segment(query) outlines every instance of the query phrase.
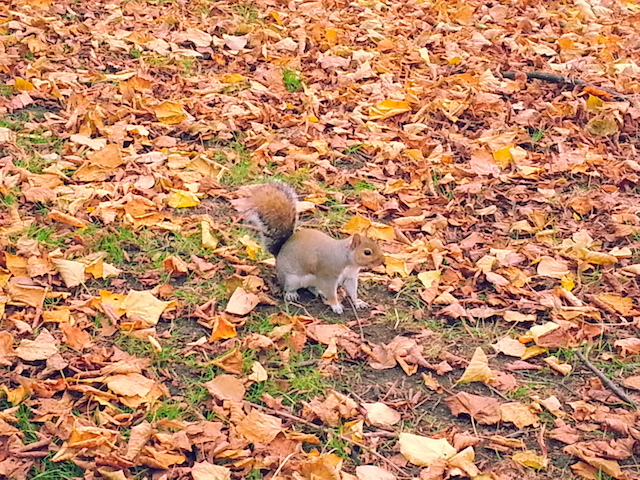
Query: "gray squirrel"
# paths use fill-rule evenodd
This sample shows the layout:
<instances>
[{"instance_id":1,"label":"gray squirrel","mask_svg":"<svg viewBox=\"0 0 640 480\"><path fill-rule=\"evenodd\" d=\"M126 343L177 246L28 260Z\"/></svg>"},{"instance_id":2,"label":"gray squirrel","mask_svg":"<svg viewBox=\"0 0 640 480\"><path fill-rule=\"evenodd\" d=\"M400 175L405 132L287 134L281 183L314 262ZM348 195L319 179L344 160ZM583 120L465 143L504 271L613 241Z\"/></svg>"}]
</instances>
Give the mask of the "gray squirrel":
<instances>
[{"instance_id":1,"label":"gray squirrel","mask_svg":"<svg viewBox=\"0 0 640 480\"><path fill-rule=\"evenodd\" d=\"M240 191L241 197L231 201L234 206L258 231L262 242L266 249L276 257L276 268L278 279L284 291L285 302L298 301L298 290L304 288L314 290L322 295L335 313L342 314L344 309L338 298L337 290L340 285L344 288L356 308L366 308L367 303L357 298L358 275L361 268L370 268L380 265L384 262L384 256L377 244L365 236L357 234L342 240L332 238L320 231L311 229L296 229L298 217L296 209L296 193L290 185L282 182L274 182L244 187Z\"/></svg>"}]
</instances>

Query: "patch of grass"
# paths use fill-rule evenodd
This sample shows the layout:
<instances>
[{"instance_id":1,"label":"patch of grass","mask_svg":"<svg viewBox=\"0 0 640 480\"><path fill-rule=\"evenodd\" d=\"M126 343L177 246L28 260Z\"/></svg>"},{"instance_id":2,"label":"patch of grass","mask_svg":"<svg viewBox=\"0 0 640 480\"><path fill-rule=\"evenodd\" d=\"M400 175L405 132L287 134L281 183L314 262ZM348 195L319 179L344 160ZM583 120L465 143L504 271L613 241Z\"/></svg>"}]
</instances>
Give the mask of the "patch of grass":
<instances>
[{"instance_id":1,"label":"patch of grass","mask_svg":"<svg viewBox=\"0 0 640 480\"><path fill-rule=\"evenodd\" d=\"M91 251L98 252L103 251L107 253L107 261L118 264L122 264L128 261L125 252L127 245L137 243L138 237L133 230L126 227L118 227L114 229L106 230L99 230L87 227L78 233L83 237L88 237L88 245Z\"/></svg>"},{"instance_id":2,"label":"patch of grass","mask_svg":"<svg viewBox=\"0 0 640 480\"><path fill-rule=\"evenodd\" d=\"M330 452L335 454L345 459L349 458L351 453L351 445L343 439L339 437L339 432L331 430L328 434L329 438L327 440L325 444L325 448Z\"/></svg>"},{"instance_id":3,"label":"patch of grass","mask_svg":"<svg viewBox=\"0 0 640 480\"><path fill-rule=\"evenodd\" d=\"M292 389L287 393L294 396L298 399L309 399L324 394L331 385L319 372L316 368L299 368L290 374L290 379L289 379Z\"/></svg>"},{"instance_id":4,"label":"patch of grass","mask_svg":"<svg viewBox=\"0 0 640 480\"><path fill-rule=\"evenodd\" d=\"M534 142L538 142L542 140L545 136L545 130L536 129L530 132L531 140Z\"/></svg>"},{"instance_id":5,"label":"patch of grass","mask_svg":"<svg viewBox=\"0 0 640 480\"><path fill-rule=\"evenodd\" d=\"M375 191L376 187L368 182L364 181L365 180L360 180L353 186L354 192L359 193L365 191Z\"/></svg>"},{"instance_id":6,"label":"patch of grass","mask_svg":"<svg viewBox=\"0 0 640 480\"><path fill-rule=\"evenodd\" d=\"M32 156L27 159L19 159L14 161L14 165L25 168L32 173L39 174L43 172L43 170L53 162L52 160L48 160L36 154L37 155Z\"/></svg>"},{"instance_id":7,"label":"patch of grass","mask_svg":"<svg viewBox=\"0 0 640 480\"><path fill-rule=\"evenodd\" d=\"M14 87L10 85L2 84L0 84L0 95L1 95L6 98L10 97L13 93L14 91Z\"/></svg>"},{"instance_id":8,"label":"patch of grass","mask_svg":"<svg viewBox=\"0 0 640 480\"><path fill-rule=\"evenodd\" d=\"M8 193L4 195L0 194L0 206L4 206L6 208L10 207L16 204L17 200L17 198L16 194L12 193Z\"/></svg>"},{"instance_id":9,"label":"patch of grass","mask_svg":"<svg viewBox=\"0 0 640 480\"><path fill-rule=\"evenodd\" d=\"M352 145L346 148L343 152L346 155L352 155L357 153L364 148L364 144L361 143L359 144Z\"/></svg>"},{"instance_id":10,"label":"patch of grass","mask_svg":"<svg viewBox=\"0 0 640 480\"><path fill-rule=\"evenodd\" d=\"M289 69L284 69L282 73L284 85L286 89L289 93L294 93L302 90L302 80L299 73L293 70Z\"/></svg>"},{"instance_id":11,"label":"patch of grass","mask_svg":"<svg viewBox=\"0 0 640 480\"><path fill-rule=\"evenodd\" d=\"M197 61L192 58L185 57L180 59L179 59L178 63L181 68L180 75L187 76L195 74L197 65Z\"/></svg>"},{"instance_id":12,"label":"patch of grass","mask_svg":"<svg viewBox=\"0 0 640 480\"><path fill-rule=\"evenodd\" d=\"M14 131L18 131L23 127L22 123L13 120L11 117L7 116L2 116L4 117L0 117L0 127L5 128L7 128ZM2 92L1 88L0 87L0 92Z\"/></svg>"},{"instance_id":13,"label":"patch of grass","mask_svg":"<svg viewBox=\"0 0 640 480\"><path fill-rule=\"evenodd\" d=\"M18 235L12 237L12 241L17 241L20 237L25 236L47 246L56 248L65 246L66 236L58 235L52 227L39 224L32 224Z\"/></svg>"},{"instance_id":14,"label":"patch of grass","mask_svg":"<svg viewBox=\"0 0 640 480\"><path fill-rule=\"evenodd\" d=\"M52 462L51 460L55 453L51 453L50 455L42 459L40 463L33 466L28 475L29 480L54 480L82 478L84 470L70 461Z\"/></svg>"},{"instance_id":15,"label":"patch of grass","mask_svg":"<svg viewBox=\"0 0 640 480\"><path fill-rule=\"evenodd\" d=\"M256 3L248 1L246 2L240 2L236 4L233 8L236 13L242 17L247 22L251 22L255 21L259 19L259 14Z\"/></svg>"},{"instance_id":16,"label":"patch of grass","mask_svg":"<svg viewBox=\"0 0 640 480\"><path fill-rule=\"evenodd\" d=\"M184 418L186 411L184 403L168 402L164 402L153 412L147 416L147 420L151 422L156 422L162 419L173 420Z\"/></svg>"},{"instance_id":17,"label":"patch of grass","mask_svg":"<svg viewBox=\"0 0 640 480\"><path fill-rule=\"evenodd\" d=\"M275 325L270 322L267 314L253 311L250 315L249 319L246 323L244 328L250 333L257 333L265 335L272 331Z\"/></svg>"},{"instance_id":18,"label":"patch of grass","mask_svg":"<svg viewBox=\"0 0 640 480\"><path fill-rule=\"evenodd\" d=\"M36 433L39 429L37 425L31 422L31 408L21 403L15 415L18 420L16 424L17 428L19 428L24 435L24 440L25 444L32 443L39 440L39 439Z\"/></svg>"},{"instance_id":19,"label":"patch of grass","mask_svg":"<svg viewBox=\"0 0 640 480\"><path fill-rule=\"evenodd\" d=\"M239 161L230 167L223 177L221 182L223 185L232 186L241 185L246 183L250 177L251 169L253 165L251 161L247 158L240 158Z\"/></svg>"}]
</instances>

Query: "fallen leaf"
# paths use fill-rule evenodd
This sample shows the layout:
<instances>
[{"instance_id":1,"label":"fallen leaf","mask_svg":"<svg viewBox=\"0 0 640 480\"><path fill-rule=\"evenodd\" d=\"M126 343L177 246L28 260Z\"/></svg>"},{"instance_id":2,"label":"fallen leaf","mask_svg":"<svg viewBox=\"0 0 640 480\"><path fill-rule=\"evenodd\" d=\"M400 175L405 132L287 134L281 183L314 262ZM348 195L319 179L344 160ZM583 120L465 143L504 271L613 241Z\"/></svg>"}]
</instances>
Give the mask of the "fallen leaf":
<instances>
[{"instance_id":1,"label":"fallen leaf","mask_svg":"<svg viewBox=\"0 0 640 480\"><path fill-rule=\"evenodd\" d=\"M488 363L488 359L482 348L478 347L475 351L473 356L461 378L457 382L457 384L475 382L487 382L495 379L495 376L489 367Z\"/></svg>"},{"instance_id":2,"label":"fallen leaf","mask_svg":"<svg viewBox=\"0 0 640 480\"><path fill-rule=\"evenodd\" d=\"M236 426L236 431L252 443L270 444L279 433L282 432L282 421L280 418L262 413L254 409L239 423Z\"/></svg>"},{"instance_id":3,"label":"fallen leaf","mask_svg":"<svg viewBox=\"0 0 640 480\"><path fill-rule=\"evenodd\" d=\"M209 392L212 396L221 400L229 400L235 402L240 402L244 397L246 389L243 382L235 376L223 374L217 376L212 380L203 384L203 385Z\"/></svg>"},{"instance_id":4,"label":"fallen leaf","mask_svg":"<svg viewBox=\"0 0 640 480\"><path fill-rule=\"evenodd\" d=\"M23 360L28 361L46 360L58 353L57 341L45 327L34 340L23 339L15 351L16 355Z\"/></svg>"},{"instance_id":5,"label":"fallen leaf","mask_svg":"<svg viewBox=\"0 0 640 480\"><path fill-rule=\"evenodd\" d=\"M246 291L242 288L238 287L234 291L224 311L239 316L244 316L251 312L260 302L259 298L256 294Z\"/></svg>"},{"instance_id":6,"label":"fallen leaf","mask_svg":"<svg viewBox=\"0 0 640 480\"><path fill-rule=\"evenodd\" d=\"M401 453L407 460L415 465L422 466L428 466L438 459L447 459L456 454L456 450L443 438L435 439L403 432L399 436L399 444Z\"/></svg>"},{"instance_id":7,"label":"fallen leaf","mask_svg":"<svg viewBox=\"0 0 640 480\"><path fill-rule=\"evenodd\" d=\"M371 425L388 428L398 423L401 419L400 413L380 401L375 403L363 403L362 406L367 412L367 420Z\"/></svg>"}]
</instances>

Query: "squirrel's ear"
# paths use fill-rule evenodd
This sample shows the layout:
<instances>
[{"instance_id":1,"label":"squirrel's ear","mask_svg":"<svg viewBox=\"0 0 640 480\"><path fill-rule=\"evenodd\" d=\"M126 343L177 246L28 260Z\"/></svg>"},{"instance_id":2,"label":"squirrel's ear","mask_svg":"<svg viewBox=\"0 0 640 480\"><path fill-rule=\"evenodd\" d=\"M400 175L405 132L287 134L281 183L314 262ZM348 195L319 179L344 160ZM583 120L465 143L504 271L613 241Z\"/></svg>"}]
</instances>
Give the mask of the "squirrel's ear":
<instances>
[{"instance_id":1,"label":"squirrel's ear","mask_svg":"<svg viewBox=\"0 0 640 480\"><path fill-rule=\"evenodd\" d=\"M354 249L361 243L362 239L362 238L360 234L354 234L352 238L351 244L351 248Z\"/></svg>"}]
</instances>

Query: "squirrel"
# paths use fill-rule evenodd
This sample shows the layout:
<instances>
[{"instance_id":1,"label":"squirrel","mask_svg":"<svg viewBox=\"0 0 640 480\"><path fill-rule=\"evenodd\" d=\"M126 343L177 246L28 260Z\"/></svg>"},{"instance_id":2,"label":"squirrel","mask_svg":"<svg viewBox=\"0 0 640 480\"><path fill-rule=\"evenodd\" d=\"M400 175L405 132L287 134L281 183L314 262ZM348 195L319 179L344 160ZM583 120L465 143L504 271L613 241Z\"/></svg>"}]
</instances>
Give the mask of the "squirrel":
<instances>
[{"instance_id":1,"label":"squirrel","mask_svg":"<svg viewBox=\"0 0 640 480\"><path fill-rule=\"evenodd\" d=\"M340 285L344 288L356 308L364 308L369 305L357 297L358 274L361 268L370 268L383 264L384 256L379 247L373 240L359 234L340 240L331 237L320 231L311 229L296 229L298 218L296 207L297 197L293 187L280 181L244 187L240 190L241 197L231 201L235 208L244 216L246 221L255 227L265 248L276 257L276 269L279 282L283 289L285 302L298 301L298 290L304 288L321 294L335 313L343 314L343 307L338 298L337 290Z\"/></svg>"}]
</instances>

